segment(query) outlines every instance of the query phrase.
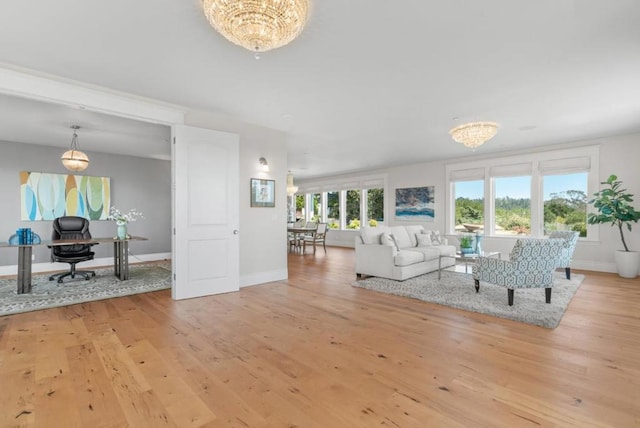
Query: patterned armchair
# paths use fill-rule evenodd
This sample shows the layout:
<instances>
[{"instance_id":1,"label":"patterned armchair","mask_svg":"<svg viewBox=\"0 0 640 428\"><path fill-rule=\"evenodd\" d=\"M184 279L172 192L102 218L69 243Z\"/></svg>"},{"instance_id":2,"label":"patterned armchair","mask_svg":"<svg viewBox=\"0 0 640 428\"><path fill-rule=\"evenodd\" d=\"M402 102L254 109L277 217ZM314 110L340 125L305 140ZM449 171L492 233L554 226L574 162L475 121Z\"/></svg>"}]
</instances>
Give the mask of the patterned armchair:
<instances>
[{"instance_id":1,"label":"patterned armchair","mask_svg":"<svg viewBox=\"0 0 640 428\"><path fill-rule=\"evenodd\" d=\"M565 268L566 279L570 279L570 265L572 258L572 256L579 238L579 233L574 231L556 231L551 233L549 236L550 239L563 239L566 241L566 245L563 249L559 258L558 261L557 267Z\"/></svg>"},{"instance_id":2,"label":"patterned armchair","mask_svg":"<svg viewBox=\"0 0 640 428\"><path fill-rule=\"evenodd\" d=\"M473 274L476 292L479 292L480 280L505 287L508 291L508 304L512 307L514 298L514 288L545 288L546 303L550 303L554 276L554 272L558 266L558 260L562 251L566 246L566 241L562 239L518 239L511 252L509 261L488 257L479 257L477 263L473 267Z\"/></svg>"}]
</instances>

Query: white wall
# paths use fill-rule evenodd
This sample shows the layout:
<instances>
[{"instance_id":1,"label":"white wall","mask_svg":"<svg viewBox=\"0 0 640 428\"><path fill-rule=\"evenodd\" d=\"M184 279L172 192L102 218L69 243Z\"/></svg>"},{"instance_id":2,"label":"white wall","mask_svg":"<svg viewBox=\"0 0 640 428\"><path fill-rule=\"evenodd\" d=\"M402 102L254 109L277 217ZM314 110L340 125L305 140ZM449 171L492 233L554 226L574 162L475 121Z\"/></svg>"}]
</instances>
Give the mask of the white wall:
<instances>
[{"instance_id":1,"label":"white wall","mask_svg":"<svg viewBox=\"0 0 640 428\"><path fill-rule=\"evenodd\" d=\"M240 286L243 287L287 278L287 240L286 235L287 213L286 189L287 155L284 134L281 132L246 124L236 120L204 112L191 111L186 114L185 121L186 125L212 129L235 133L240 136L240 168L239 172L240 194ZM250 207L250 178L275 179L276 192L275 208ZM265 157L270 167L270 172L265 173L258 170L258 161L259 157Z\"/></svg>"},{"instance_id":2,"label":"white wall","mask_svg":"<svg viewBox=\"0 0 640 428\"><path fill-rule=\"evenodd\" d=\"M314 186L339 181L345 181L366 175L380 174L387 176L385 223L389 225L410 224L421 224L427 229L445 230L445 164L454 162L467 161L500 157L480 155L481 149L472 156L462 159L423 163L391 168L310 180L297 180L300 186ZM604 181L611 174L616 174L628 190L635 195L635 207L640 211L640 134L627 135L546 147L546 151L561 148L574 148L578 151L580 146L599 144L601 148L600 153L600 181ZM615 272L614 251L622 247L617 229L602 224L599 228L599 241L579 242L574 255L572 266L577 269L581 269L610 272ZM395 204L395 188L418 187L435 185L435 217L433 222L416 222L396 221L393 216ZM484 237L484 250L500 251L505 259L517 238L505 237ZM353 248L355 236L358 232L332 230L328 235L327 244ZM625 230L625 237L631 250L640 251L640 222L633 227L632 233ZM504 154L511 156L518 153L511 152Z\"/></svg>"},{"instance_id":3,"label":"white wall","mask_svg":"<svg viewBox=\"0 0 640 428\"><path fill-rule=\"evenodd\" d=\"M640 133L603 140L600 152L600 182L604 181L612 174L617 175L619 180L623 181L625 188L634 195L634 205L636 210L640 210ZM579 244L574 255L576 262L576 268L611 272L615 272L614 251L624 249L621 242L618 229L607 225L600 225L599 242ZM640 223L636 223L630 233L625 227L625 239L630 250L640 251Z\"/></svg>"}]
</instances>

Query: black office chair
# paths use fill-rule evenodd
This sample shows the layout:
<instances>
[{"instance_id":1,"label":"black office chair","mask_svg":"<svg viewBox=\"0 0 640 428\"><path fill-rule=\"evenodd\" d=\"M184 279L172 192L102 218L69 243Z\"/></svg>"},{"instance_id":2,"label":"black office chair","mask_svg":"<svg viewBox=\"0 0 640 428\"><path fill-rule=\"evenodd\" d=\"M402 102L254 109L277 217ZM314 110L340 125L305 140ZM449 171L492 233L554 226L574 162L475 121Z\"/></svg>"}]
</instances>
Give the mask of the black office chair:
<instances>
[{"instance_id":1,"label":"black office chair","mask_svg":"<svg viewBox=\"0 0 640 428\"><path fill-rule=\"evenodd\" d=\"M97 244L72 244L74 245L51 246L51 261L69 263L71 266L70 271L56 274L49 276L49 282L58 277L57 283L63 283L63 278L70 276L75 279L76 274L83 274L86 280L95 275L95 271L76 270L76 264L93 259L95 253L91 251L91 247ZM58 240L73 239L91 239L91 234L89 231L89 220L82 217L70 216L56 218L53 222L53 231L51 237L53 241Z\"/></svg>"}]
</instances>

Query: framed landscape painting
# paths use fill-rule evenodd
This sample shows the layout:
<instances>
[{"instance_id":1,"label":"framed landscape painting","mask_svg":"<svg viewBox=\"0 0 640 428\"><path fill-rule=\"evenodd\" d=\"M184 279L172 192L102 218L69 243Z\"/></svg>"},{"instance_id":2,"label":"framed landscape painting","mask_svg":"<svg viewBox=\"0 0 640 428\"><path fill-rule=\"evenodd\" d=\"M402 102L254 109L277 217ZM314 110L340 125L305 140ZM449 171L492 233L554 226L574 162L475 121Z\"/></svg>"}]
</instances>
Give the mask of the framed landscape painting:
<instances>
[{"instance_id":1,"label":"framed landscape painting","mask_svg":"<svg viewBox=\"0 0 640 428\"><path fill-rule=\"evenodd\" d=\"M251 183L250 187L251 195L251 207L275 207L275 180L268 180L251 178Z\"/></svg>"},{"instance_id":2,"label":"framed landscape painting","mask_svg":"<svg viewBox=\"0 0 640 428\"><path fill-rule=\"evenodd\" d=\"M407 188L396 189L395 219L402 221L434 221L435 209L434 186L427 186L423 187Z\"/></svg>"}]
</instances>

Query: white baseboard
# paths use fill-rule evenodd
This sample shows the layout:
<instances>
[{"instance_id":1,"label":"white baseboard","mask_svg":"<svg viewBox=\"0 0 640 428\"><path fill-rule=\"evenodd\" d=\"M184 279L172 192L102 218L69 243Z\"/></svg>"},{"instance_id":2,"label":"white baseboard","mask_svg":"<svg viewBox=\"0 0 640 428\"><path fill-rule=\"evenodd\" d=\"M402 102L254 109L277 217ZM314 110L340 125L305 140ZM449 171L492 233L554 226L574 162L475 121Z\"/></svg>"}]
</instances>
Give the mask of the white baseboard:
<instances>
[{"instance_id":1,"label":"white baseboard","mask_svg":"<svg viewBox=\"0 0 640 428\"><path fill-rule=\"evenodd\" d=\"M129 263L131 264L141 262L167 260L171 260L171 252L166 253L161 253L137 255L129 254ZM65 263L32 263L32 273L36 273L54 271L65 270L69 268L69 264ZM113 266L113 257L106 257L102 258L98 258L78 264L78 269L96 268L98 267ZM17 275L17 265L7 265L5 266L0 266L0 275Z\"/></svg>"},{"instance_id":2,"label":"white baseboard","mask_svg":"<svg viewBox=\"0 0 640 428\"><path fill-rule=\"evenodd\" d=\"M248 275L244 275L240 277L240 288L272 282L277 281L284 280L288 279L288 272L286 268L282 270L277 270Z\"/></svg>"},{"instance_id":3,"label":"white baseboard","mask_svg":"<svg viewBox=\"0 0 640 428\"><path fill-rule=\"evenodd\" d=\"M571 269L586 270L600 272L617 273L617 268L615 262L608 263L606 262L588 261L590 262L576 260L572 260L571 265Z\"/></svg>"}]
</instances>

